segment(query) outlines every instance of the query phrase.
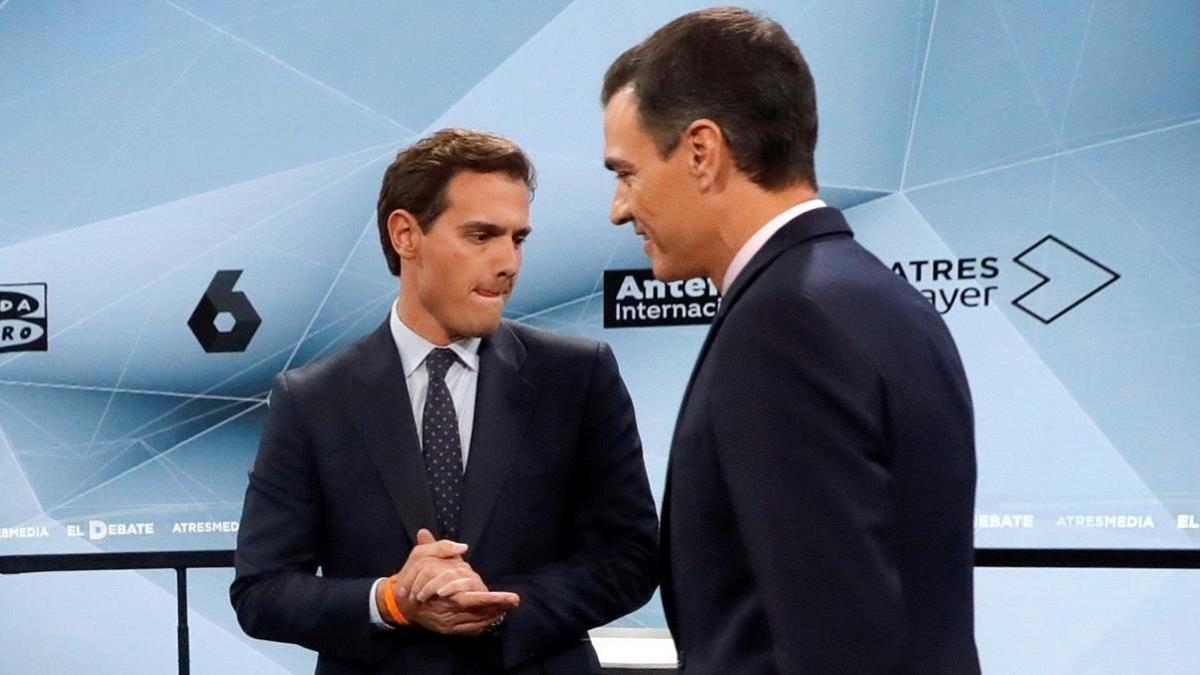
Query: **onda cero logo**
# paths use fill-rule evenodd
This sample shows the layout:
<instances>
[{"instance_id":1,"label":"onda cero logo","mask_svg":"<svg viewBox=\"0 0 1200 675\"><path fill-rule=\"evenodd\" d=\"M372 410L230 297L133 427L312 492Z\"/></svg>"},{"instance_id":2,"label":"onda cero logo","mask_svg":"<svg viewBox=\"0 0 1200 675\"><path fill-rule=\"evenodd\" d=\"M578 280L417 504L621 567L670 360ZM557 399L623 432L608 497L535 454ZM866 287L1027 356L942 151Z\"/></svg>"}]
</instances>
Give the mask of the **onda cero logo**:
<instances>
[{"instance_id":1,"label":"onda cero logo","mask_svg":"<svg viewBox=\"0 0 1200 675\"><path fill-rule=\"evenodd\" d=\"M28 283L26 284L0 284L0 352L29 351L48 351L46 303L47 287L45 283Z\"/></svg>"}]
</instances>

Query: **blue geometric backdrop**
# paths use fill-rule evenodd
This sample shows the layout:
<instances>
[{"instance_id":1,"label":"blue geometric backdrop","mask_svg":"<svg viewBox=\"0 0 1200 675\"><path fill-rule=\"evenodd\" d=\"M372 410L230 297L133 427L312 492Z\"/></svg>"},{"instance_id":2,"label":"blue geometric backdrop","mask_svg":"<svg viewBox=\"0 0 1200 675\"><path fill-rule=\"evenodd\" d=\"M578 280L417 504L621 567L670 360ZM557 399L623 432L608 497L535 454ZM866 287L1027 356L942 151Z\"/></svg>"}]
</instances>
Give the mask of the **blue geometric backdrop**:
<instances>
[{"instance_id":1,"label":"blue geometric backdrop","mask_svg":"<svg viewBox=\"0 0 1200 675\"><path fill-rule=\"evenodd\" d=\"M705 327L603 330L599 295L602 270L648 266L636 237L606 223L613 181L603 167L599 82L610 60L664 22L707 3L580 0L440 3L152 0L107 3L0 0L0 285L46 283L49 350L0 353L0 532L0 554L232 547L233 533L175 534L173 522L236 521L272 376L344 347L382 321L397 290L379 251L373 210L381 174L400 146L445 125L487 128L512 137L532 155L539 172L532 236L510 317L612 343L634 399L655 495L660 496L674 415ZM1200 530L1180 527L1200 517L1200 358L1200 227L1200 4L1185 0L1139 3L1092 0L921 0L853 2L757 2L795 37L815 73L821 118L817 165L823 198L845 210L860 240L943 308L969 370L978 424L980 546L1194 547ZM237 283L263 320L244 353L205 353L186 323L216 271L244 270ZM157 524L153 536L89 536L88 522ZM199 610L228 624L219 578L192 599ZM661 627L657 602L625 622Z\"/></svg>"}]
</instances>

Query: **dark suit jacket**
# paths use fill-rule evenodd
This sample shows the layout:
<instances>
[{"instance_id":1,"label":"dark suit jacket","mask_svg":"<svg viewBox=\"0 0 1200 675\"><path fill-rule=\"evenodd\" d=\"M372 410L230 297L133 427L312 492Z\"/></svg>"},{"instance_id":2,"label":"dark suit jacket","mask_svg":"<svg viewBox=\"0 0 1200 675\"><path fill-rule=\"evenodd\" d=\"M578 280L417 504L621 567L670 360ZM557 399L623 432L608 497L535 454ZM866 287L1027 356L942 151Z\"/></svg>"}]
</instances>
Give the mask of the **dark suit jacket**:
<instances>
[{"instance_id":1,"label":"dark suit jacket","mask_svg":"<svg viewBox=\"0 0 1200 675\"><path fill-rule=\"evenodd\" d=\"M471 546L467 559L492 589L516 591L523 599L496 636L446 637L415 626L382 631L369 623L368 598L373 581L401 569L420 529L436 523L401 363L387 323L343 352L280 376L270 397L270 410L245 498L231 597L241 625L252 637L296 643L320 652L318 673L557 673L598 672L599 664L585 632L638 608L649 599L655 585L656 520L631 403L611 352L605 344L555 334L506 321L481 343L475 420L465 479L460 538Z\"/></svg>"},{"instance_id":2,"label":"dark suit jacket","mask_svg":"<svg viewBox=\"0 0 1200 675\"><path fill-rule=\"evenodd\" d=\"M979 671L973 635L972 565L975 470L972 405L962 365L947 328L927 300L856 243L839 210L824 207L799 216L774 235L730 287L701 351L681 409L672 445L662 529L664 608L686 671L708 674L801 673L971 673Z\"/></svg>"}]
</instances>

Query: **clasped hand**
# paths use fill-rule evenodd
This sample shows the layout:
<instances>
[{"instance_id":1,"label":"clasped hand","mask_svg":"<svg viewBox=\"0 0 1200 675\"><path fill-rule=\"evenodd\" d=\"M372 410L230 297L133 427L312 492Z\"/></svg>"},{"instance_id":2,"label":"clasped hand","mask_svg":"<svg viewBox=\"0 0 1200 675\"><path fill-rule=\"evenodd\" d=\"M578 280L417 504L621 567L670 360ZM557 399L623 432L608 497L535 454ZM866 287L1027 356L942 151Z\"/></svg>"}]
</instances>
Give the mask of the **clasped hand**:
<instances>
[{"instance_id":1,"label":"clasped hand","mask_svg":"<svg viewBox=\"0 0 1200 675\"><path fill-rule=\"evenodd\" d=\"M521 601L516 593L489 590L480 577L462 557L469 547L465 544L446 540L436 540L428 529L420 529L416 544L401 570L395 574L391 585L397 605L409 622L439 633L454 635L478 635ZM386 593L387 584L379 584L379 594ZM377 597L378 606L383 607L382 597Z\"/></svg>"}]
</instances>

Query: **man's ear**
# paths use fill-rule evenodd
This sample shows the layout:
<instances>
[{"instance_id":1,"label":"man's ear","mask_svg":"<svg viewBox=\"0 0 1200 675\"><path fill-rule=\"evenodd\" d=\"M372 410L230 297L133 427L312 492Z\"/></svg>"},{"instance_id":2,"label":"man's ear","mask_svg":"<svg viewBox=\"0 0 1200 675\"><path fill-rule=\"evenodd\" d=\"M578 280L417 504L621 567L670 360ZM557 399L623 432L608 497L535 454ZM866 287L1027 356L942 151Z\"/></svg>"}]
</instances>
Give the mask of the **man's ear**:
<instances>
[{"instance_id":1,"label":"man's ear","mask_svg":"<svg viewBox=\"0 0 1200 675\"><path fill-rule=\"evenodd\" d=\"M727 164L730 156L723 132L718 124L710 119L702 118L692 122L684 132L680 143L682 150L687 153L688 170L698 182L701 192L706 192L723 183L728 170Z\"/></svg>"},{"instance_id":2,"label":"man's ear","mask_svg":"<svg viewBox=\"0 0 1200 675\"><path fill-rule=\"evenodd\" d=\"M416 257L420 244L421 238L423 234L416 218L411 212L403 209L397 209L390 214L387 221L387 228L391 245L393 249L401 259L407 260Z\"/></svg>"}]
</instances>

